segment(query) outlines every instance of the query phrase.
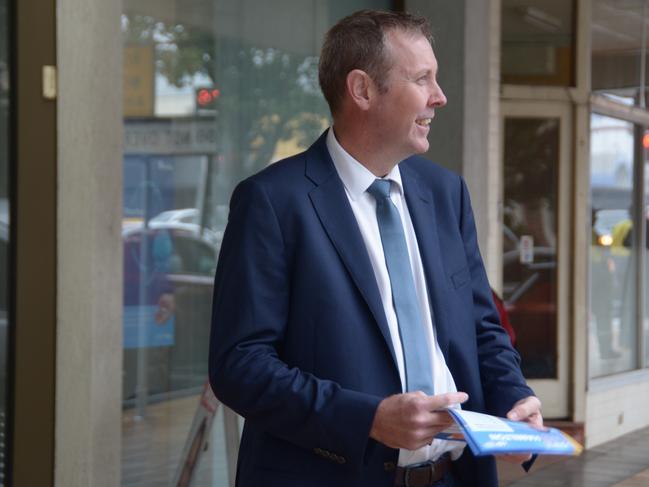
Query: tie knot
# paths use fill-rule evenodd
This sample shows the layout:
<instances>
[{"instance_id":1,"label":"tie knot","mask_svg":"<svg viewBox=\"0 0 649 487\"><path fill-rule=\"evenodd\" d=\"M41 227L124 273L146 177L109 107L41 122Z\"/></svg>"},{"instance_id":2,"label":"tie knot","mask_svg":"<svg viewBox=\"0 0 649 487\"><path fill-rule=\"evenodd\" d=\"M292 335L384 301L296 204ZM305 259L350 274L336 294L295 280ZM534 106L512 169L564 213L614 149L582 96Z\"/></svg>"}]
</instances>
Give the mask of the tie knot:
<instances>
[{"instance_id":1,"label":"tie knot","mask_svg":"<svg viewBox=\"0 0 649 487\"><path fill-rule=\"evenodd\" d=\"M390 192L391 181L386 179L376 179L370 186L367 190L376 200L384 199L389 198Z\"/></svg>"}]
</instances>

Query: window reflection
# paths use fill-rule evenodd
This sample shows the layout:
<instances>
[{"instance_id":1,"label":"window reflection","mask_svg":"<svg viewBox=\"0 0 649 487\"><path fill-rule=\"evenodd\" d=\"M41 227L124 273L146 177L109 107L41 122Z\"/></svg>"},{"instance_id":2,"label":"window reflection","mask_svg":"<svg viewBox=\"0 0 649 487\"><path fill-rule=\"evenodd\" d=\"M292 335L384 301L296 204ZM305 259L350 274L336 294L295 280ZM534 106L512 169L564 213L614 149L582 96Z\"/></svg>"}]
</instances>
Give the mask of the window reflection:
<instances>
[{"instance_id":1,"label":"window reflection","mask_svg":"<svg viewBox=\"0 0 649 487\"><path fill-rule=\"evenodd\" d=\"M648 27L649 13L645 0L633 0L622 2L615 0L593 0L592 5L592 89L627 104L639 104L641 95L640 87L646 77L641 74L641 57L646 55L646 47L641 44Z\"/></svg>"},{"instance_id":2,"label":"window reflection","mask_svg":"<svg viewBox=\"0 0 649 487\"><path fill-rule=\"evenodd\" d=\"M505 142L504 165L505 193L503 240L503 296L511 323L516 332L518 349L521 355L523 374L529 379L557 377L557 274L556 269L558 181L559 145L559 118L505 118Z\"/></svg>"},{"instance_id":3,"label":"window reflection","mask_svg":"<svg viewBox=\"0 0 649 487\"><path fill-rule=\"evenodd\" d=\"M596 114L591 115L591 229L590 270L589 369L591 378L634 368L636 359L636 333L635 314L636 274L639 270L634 264L634 247L632 219L635 210L633 204L634 127L632 123Z\"/></svg>"},{"instance_id":4,"label":"window reflection","mask_svg":"<svg viewBox=\"0 0 649 487\"><path fill-rule=\"evenodd\" d=\"M503 83L511 84L574 86L574 23L575 1L521 0L502 0L502 9L501 71Z\"/></svg>"},{"instance_id":5,"label":"window reflection","mask_svg":"<svg viewBox=\"0 0 649 487\"><path fill-rule=\"evenodd\" d=\"M199 397L206 379L213 278L233 187L242 179L280 159L307 148L328 125L329 113L317 82L317 56L324 33L339 18L361 8L389 8L389 1L368 0L305 2L300 0L254 1L249 2L180 0L172 3L125 0L121 24L124 49L124 159L123 216L124 294L123 440L122 475L124 485L165 485L192 472L194 485L228 485L235 471L228 468L228 456L236 447L236 419L221 407L210 431L192 426L210 424L200 418ZM197 451L189 430L208 435L210 450L198 464L188 467L184 453Z\"/></svg>"}]
</instances>

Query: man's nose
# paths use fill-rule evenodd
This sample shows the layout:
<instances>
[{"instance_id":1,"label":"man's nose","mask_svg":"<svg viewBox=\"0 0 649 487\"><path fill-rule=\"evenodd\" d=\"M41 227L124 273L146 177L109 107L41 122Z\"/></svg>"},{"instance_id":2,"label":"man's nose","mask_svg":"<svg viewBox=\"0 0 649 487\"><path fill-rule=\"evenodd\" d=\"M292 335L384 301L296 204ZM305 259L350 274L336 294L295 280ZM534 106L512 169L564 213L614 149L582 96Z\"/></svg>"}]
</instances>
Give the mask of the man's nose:
<instances>
[{"instance_id":1,"label":"man's nose","mask_svg":"<svg viewBox=\"0 0 649 487\"><path fill-rule=\"evenodd\" d=\"M437 108L445 106L447 102L447 99L443 91L439 85L436 83L430 95L429 102L429 106Z\"/></svg>"}]
</instances>

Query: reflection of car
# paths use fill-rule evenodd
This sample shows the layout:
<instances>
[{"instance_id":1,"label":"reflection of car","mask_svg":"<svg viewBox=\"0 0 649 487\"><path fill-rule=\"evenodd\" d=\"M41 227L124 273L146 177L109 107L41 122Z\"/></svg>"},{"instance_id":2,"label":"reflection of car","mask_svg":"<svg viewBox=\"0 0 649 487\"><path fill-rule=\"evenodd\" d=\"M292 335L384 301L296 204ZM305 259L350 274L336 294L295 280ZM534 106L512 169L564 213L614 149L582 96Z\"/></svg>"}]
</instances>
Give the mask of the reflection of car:
<instances>
[{"instance_id":1,"label":"reflection of car","mask_svg":"<svg viewBox=\"0 0 649 487\"><path fill-rule=\"evenodd\" d=\"M146 233L148 244L146 251L148 262L148 267L144 265L142 260L144 253L141 245L143 233L143 225L139 223L128 223L123 225L122 234L124 245L124 269L125 281L132 280L139 281L141 275L145 270L151 275L158 273L167 274L186 274L213 275L216 267L216 257L219 249L220 237L217 233L207 229L201 230L198 225L186 223L149 222ZM125 301L129 300L125 292Z\"/></svg>"},{"instance_id":2,"label":"reflection of car","mask_svg":"<svg viewBox=\"0 0 649 487\"><path fill-rule=\"evenodd\" d=\"M170 392L201 385L204 381L207 348L205 344L208 338L212 283L216 266L219 240L217 233L190 223L164 222L149 222L145 230L143 223L124 223L122 231L123 246L124 354L124 369L123 392L126 403L135 396L137 390L145 389L146 395ZM144 356L146 361L146 380L138 370L138 356L141 368Z\"/></svg>"},{"instance_id":3,"label":"reflection of car","mask_svg":"<svg viewBox=\"0 0 649 487\"><path fill-rule=\"evenodd\" d=\"M183 227L190 231L199 231L199 226L201 223L199 210L195 208L184 208L164 211L149 220L149 226L154 227L166 224L172 224L187 225ZM219 247L223 235L223 231L205 228L201 233L203 237L210 240ZM218 205L215 210L217 216L222 217L223 209ZM227 221L227 217L224 221Z\"/></svg>"},{"instance_id":4,"label":"reflection of car","mask_svg":"<svg viewBox=\"0 0 649 487\"><path fill-rule=\"evenodd\" d=\"M200 223L199 218L200 217L199 210L195 208L186 208L184 209L168 210L160 213L151 219L150 223L174 222L183 223L198 224Z\"/></svg>"},{"instance_id":5,"label":"reflection of car","mask_svg":"<svg viewBox=\"0 0 649 487\"><path fill-rule=\"evenodd\" d=\"M557 311L556 276L556 251L550 247L534 247L532 262L522 264L518 247L503 254L503 298L508 315L517 337L517 346L522 358L522 369L526 378L548 378L556 376Z\"/></svg>"}]
</instances>

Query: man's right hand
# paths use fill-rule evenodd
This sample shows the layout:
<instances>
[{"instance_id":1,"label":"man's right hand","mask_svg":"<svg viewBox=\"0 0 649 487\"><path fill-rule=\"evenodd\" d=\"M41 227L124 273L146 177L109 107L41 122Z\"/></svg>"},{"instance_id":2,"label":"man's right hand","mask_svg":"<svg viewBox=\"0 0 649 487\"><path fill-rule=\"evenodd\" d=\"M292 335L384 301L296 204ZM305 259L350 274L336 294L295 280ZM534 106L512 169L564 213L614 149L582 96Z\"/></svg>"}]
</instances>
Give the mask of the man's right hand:
<instances>
[{"instance_id":1,"label":"man's right hand","mask_svg":"<svg viewBox=\"0 0 649 487\"><path fill-rule=\"evenodd\" d=\"M448 413L442 410L454 404L463 403L469 398L465 392L447 393L438 395L428 396L420 391L388 396L378 406L370 432L370 437L392 448L404 448L410 450L414 450L431 443L435 435L449 426L453 421Z\"/></svg>"}]
</instances>

